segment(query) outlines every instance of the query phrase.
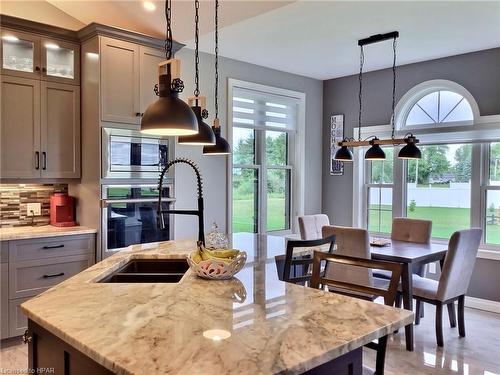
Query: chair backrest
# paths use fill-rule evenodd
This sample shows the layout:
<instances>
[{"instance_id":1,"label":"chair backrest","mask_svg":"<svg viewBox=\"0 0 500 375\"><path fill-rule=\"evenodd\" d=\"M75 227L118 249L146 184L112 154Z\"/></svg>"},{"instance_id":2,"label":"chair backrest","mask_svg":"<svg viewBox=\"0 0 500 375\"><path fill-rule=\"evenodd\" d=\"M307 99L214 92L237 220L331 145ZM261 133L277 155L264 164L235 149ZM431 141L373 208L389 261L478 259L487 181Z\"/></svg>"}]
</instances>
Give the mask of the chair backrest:
<instances>
[{"instance_id":1,"label":"chair backrest","mask_svg":"<svg viewBox=\"0 0 500 375\"><path fill-rule=\"evenodd\" d=\"M345 227L339 226L324 226L321 233L326 237L334 235L336 239L336 248L333 254L364 259L371 259L369 233L367 230L360 228ZM373 285L372 273L371 269L348 266L342 264L332 263L326 266L325 276L335 280L340 281L359 283L365 285Z\"/></svg>"},{"instance_id":2,"label":"chair backrest","mask_svg":"<svg viewBox=\"0 0 500 375\"><path fill-rule=\"evenodd\" d=\"M420 243L428 243L430 242L432 227L432 221L428 220L413 219L405 218L394 218L392 223L391 238L393 240L409 242Z\"/></svg>"},{"instance_id":3,"label":"chair backrest","mask_svg":"<svg viewBox=\"0 0 500 375\"><path fill-rule=\"evenodd\" d=\"M304 256L294 254L294 250L298 248L304 249L311 248L317 249L322 246L328 245L328 253L332 253L335 242L335 236L330 236L325 238L321 238L316 240L289 240L287 243L286 253L284 256L284 261L280 262L283 258L283 256L276 256L275 258L279 277L284 281L303 284L308 281L310 281L311 275L309 271L309 267L312 263L312 254L302 255ZM280 263L284 265L280 268Z\"/></svg>"},{"instance_id":4,"label":"chair backrest","mask_svg":"<svg viewBox=\"0 0 500 375\"><path fill-rule=\"evenodd\" d=\"M328 216L324 214L318 214L314 215L299 216L298 218L300 234L302 240L313 240L317 239L322 238L322 227L330 224Z\"/></svg>"},{"instance_id":5,"label":"chair backrest","mask_svg":"<svg viewBox=\"0 0 500 375\"><path fill-rule=\"evenodd\" d=\"M439 281L438 291L436 296L438 300L443 301L465 294L469 285L476 259L482 235L482 229L476 228L454 232L451 237Z\"/></svg>"},{"instance_id":6,"label":"chair backrest","mask_svg":"<svg viewBox=\"0 0 500 375\"><path fill-rule=\"evenodd\" d=\"M399 280L402 270L402 265L398 263L367 259L363 259L314 251L313 266L311 281L311 287L315 288L322 289L326 286L331 287L330 290L334 292L337 290L344 291L349 291L350 296L362 298L367 295L380 296L384 298L384 303L389 306L393 305L397 294ZM387 288L380 287L376 287L369 285L344 281L339 281L328 277L327 275L321 276L322 262L330 263L330 265L341 265L348 266L352 268L356 267L365 268L370 270L379 269L390 271L391 275Z\"/></svg>"}]
</instances>

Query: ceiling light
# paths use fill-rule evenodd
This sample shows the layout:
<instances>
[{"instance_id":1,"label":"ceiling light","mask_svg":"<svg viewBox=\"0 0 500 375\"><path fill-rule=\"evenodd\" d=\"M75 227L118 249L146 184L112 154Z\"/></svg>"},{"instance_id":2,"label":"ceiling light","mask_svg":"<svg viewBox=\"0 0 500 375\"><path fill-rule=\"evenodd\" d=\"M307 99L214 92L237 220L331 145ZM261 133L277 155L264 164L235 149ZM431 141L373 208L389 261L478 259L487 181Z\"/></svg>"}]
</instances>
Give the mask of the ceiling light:
<instances>
[{"instance_id":1,"label":"ceiling light","mask_svg":"<svg viewBox=\"0 0 500 375\"><path fill-rule=\"evenodd\" d=\"M225 330L218 329L215 329L211 330L207 330L203 332L203 336L208 339L210 339L216 342L218 342L228 338L231 337L231 333L229 331Z\"/></svg>"},{"instance_id":2,"label":"ceiling light","mask_svg":"<svg viewBox=\"0 0 500 375\"><path fill-rule=\"evenodd\" d=\"M19 40L19 38L13 35L6 35L2 36L2 39L9 42L18 42Z\"/></svg>"},{"instance_id":3,"label":"ceiling light","mask_svg":"<svg viewBox=\"0 0 500 375\"><path fill-rule=\"evenodd\" d=\"M52 50L56 50L60 49L60 46L54 43L46 43L45 46L48 49Z\"/></svg>"},{"instance_id":4,"label":"ceiling light","mask_svg":"<svg viewBox=\"0 0 500 375\"><path fill-rule=\"evenodd\" d=\"M146 10L151 12L156 10L156 6L153 2L149 1L145 1L144 0L143 5Z\"/></svg>"},{"instance_id":5,"label":"ceiling light","mask_svg":"<svg viewBox=\"0 0 500 375\"><path fill-rule=\"evenodd\" d=\"M198 133L198 120L195 114L188 104L178 98L179 93L183 91L184 87L183 81L180 78L180 60L173 58L173 45L171 11L171 0L166 0L165 5L165 10L167 25L167 36L165 46L167 60L159 64L159 84L156 91L159 98L153 104L149 105L141 119L141 132L148 134L164 136L189 135Z\"/></svg>"},{"instance_id":6,"label":"ceiling light","mask_svg":"<svg viewBox=\"0 0 500 375\"><path fill-rule=\"evenodd\" d=\"M341 146L336 152L334 158L334 160L345 161L353 161L353 155L349 148L346 146ZM345 138L344 141L347 141Z\"/></svg>"},{"instance_id":7,"label":"ceiling light","mask_svg":"<svg viewBox=\"0 0 500 375\"><path fill-rule=\"evenodd\" d=\"M405 138L406 145L402 148L398 154L398 158L405 159L421 159L421 153L420 149L416 146L415 141L419 142L418 141L412 134L408 134Z\"/></svg>"},{"instance_id":8,"label":"ceiling light","mask_svg":"<svg viewBox=\"0 0 500 375\"><path fill-rule=\"evenodd\" d=\"M382 149L379 144L372 143L377 140L379 139L375 137L371 142L371 146L372 145L367 151L365 155L365 160L384 160L386 157L385 153Z\"/></svg>"}]
</instances>

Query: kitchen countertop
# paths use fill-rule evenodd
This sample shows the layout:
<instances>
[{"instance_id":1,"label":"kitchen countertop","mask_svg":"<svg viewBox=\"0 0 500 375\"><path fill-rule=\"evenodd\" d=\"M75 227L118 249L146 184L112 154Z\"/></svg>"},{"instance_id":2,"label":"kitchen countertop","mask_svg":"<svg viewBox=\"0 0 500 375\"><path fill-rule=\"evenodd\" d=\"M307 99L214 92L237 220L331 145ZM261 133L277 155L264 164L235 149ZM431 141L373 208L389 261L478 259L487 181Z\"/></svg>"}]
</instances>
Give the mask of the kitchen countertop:
<instances>
[{"instance_id":1,"label":"kitchen countertop","mask_svg":"<svg viewBox=\"0 0 500 375\"><path fill-rule=\"evenodd\" d=\"M72 235L95 233L98 231L95 229L83 226L63 227L56 227L49 225L44 225L42 226L30 226L10 227L0 228L0 241L16 240L23 239L50 237Z\"/></svg>"},{"instance_id":2,"label":"kitchen countertop","mask_svg":"<svg viewBox=\"0 0 500 375\"><path fill-rule=\"evenodd\" d=\"M132 246L108 258L21 305L21 309L29 318L108 369L118 374L197 374L272 374L281 373L298 374L336 358L413 321L413 312L278 281L273 255L285 251L273 244L272 237L250 235L240 237L235 247L246 250L248 254L248 263L233 279L225 281L209 281L198 278L188 271L178 284L138 284L96 283L133 258L184 258L195 248L195 241L171 241L154 244ZM222 340L204 338L214 328L231 336Z\"/></svg>"}]
</instances>

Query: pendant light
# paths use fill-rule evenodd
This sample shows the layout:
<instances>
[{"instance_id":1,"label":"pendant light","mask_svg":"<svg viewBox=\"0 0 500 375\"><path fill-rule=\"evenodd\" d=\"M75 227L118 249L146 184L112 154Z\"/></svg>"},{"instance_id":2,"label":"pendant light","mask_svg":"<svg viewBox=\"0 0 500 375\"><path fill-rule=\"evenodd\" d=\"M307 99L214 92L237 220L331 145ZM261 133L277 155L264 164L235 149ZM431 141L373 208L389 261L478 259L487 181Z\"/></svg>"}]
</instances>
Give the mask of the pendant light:
<instances>
[{"instance_id":1,"label":"pendant light","mask_svg":"<svg viewBox=\"0 0 500 375\"><path fill-rule=\"evenodd\" d=\"M196 134L183 136L179 136L178 140L178 144L203 146L208 145L215 145L216 141L216 137L210 126L203 121L208 117L208 112L206 109L206 97L200 96L199 83L199 0L194 0L195 8L195 84L194 97L190 97L188 100L194 113L195 113L198 124L198 129L200 131Z\"/></svg>"},{"instance_id":2,"label":"pendant light","mask_svg":"<svg viewBox=\"0 0 500 375\"><path fill-rule=\"evenodd\" d=\"M171 0L166 0L165 5L165 13L167 24L167 28L165 46L167 60L159 64L158 68L159 80L158 87L154 89L159 97L153 104L149 105L141 119L141 130L143 133L163 136L185 135L198 133L198 122L194 112L187 104L178 97L179 93L183 91L184 86L183 82L180 78L180 60L173 58L173 43L171 23Z\"/></svg>"},{"instance_id":3,"label":"pendant light","mask_svg":"<svg viewBox=\"0 0 500 375\"><path fill-rule=\"evenodd\" d=\"M358 41L360 48L360 69L358 77L359 83L359 105L358 128L358 139L357 141L352 138L345 138L337 144L341 147L336 153L334 159L344 161L353 161L352 153L347 147L371 146L367 151L365 155L365 160L384 160L386 156L380 145L390 145L394 146L406 144L399 152L398 157L404 159L421 159L421 153L416 145L420 141L412 134L408 134L403 138L395 139L395 101L396 79L396 41L399 36L399 32L395 31L390 33L374 35ZM393 60L392 71L393 75L392 94L392 103L391 124L392 130L391 139L382 140L374 136L370 136L363 141L361 136L362 112L362 83L364 59L364 52L363 47L369 44L381 42L389 39L393 39Z\"/></svg>"},{"instance_id":4,"label":"pendant light","mask_svg":"<svg viewBox=\"0 0 500 375\"><path fill-rule=\"evenodd\" d=\"M215 117L213 121L213 125L212 129L215 135L216 139L215 145L209 146L204 146L203 151L203 155L226 155L230 154L230 147L227 141L221 136L221 132L220 123L218 116L218 13L219 1L215 0Z\"/></svg>"}]
</instances>

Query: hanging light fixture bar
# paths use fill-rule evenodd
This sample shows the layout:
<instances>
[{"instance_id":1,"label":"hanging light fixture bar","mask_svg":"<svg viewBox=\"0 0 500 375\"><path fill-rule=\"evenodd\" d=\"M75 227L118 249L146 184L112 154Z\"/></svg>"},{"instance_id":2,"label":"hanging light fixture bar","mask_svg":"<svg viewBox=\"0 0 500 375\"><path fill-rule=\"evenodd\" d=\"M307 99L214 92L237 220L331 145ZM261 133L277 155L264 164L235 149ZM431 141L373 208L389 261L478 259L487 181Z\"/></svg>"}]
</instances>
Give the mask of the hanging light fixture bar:
<instances>
[{"instance_id":1,"label":"hanging light fixture bar","mask_svg":"<svg viewBox=\"0 0 500 375\"><path fill-rule=\"evenodd\" d=\"M420 142L413 134L409 133L402 138L395 138L395 104L396 82L396 41L399 36L398 30L384 34L377 34L364 39L358 40L358 46L360 46L360 68L358 77L359 83L359 106L358 129L358 140L345 138L337 144L340 148L335 155L335 160L348 161L353 161L353 156L348 147L356 147L371 146L365 155L365 160L381 160L385 159L385 152L379 147L382 145L389 145L396 146L406 144L399 152L398 157L404 159L421 159L421 153L416 145ZM362 126L362 83L364 59L364 53L363 46L384 41L393 39L393 61L392 70L393 74L391 118L392 133L391 138L382 140L372 136L362 140L361 134Z\"/></svg>"}]
</instances>

